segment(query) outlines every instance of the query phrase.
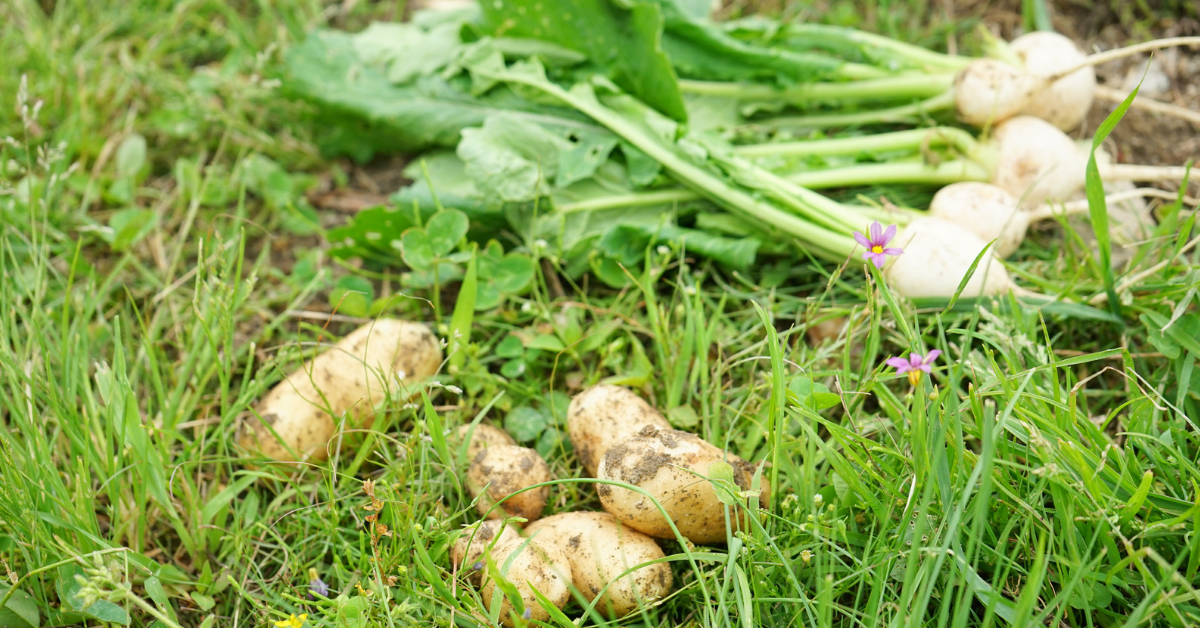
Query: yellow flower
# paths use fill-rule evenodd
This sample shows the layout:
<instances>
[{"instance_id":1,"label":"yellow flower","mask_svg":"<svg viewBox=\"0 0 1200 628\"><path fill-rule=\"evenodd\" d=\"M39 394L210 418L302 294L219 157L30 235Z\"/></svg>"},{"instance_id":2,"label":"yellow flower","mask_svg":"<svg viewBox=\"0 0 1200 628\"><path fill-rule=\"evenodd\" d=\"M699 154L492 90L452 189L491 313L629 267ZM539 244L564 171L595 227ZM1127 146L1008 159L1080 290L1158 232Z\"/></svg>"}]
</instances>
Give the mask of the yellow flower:
<instances>
[{"instance_id":1,"label":"yellow flower","mask_svg":"<svg viewBox=\"0 0 1200 628\"><path fill-rule=\"evenodd\" d=\"M302 614L297 617L296 615L290 615L288 619L283 621L275 622L275 626L282 628L301 628L307 618L307 614Z\"/></svg>"}]
</instances>

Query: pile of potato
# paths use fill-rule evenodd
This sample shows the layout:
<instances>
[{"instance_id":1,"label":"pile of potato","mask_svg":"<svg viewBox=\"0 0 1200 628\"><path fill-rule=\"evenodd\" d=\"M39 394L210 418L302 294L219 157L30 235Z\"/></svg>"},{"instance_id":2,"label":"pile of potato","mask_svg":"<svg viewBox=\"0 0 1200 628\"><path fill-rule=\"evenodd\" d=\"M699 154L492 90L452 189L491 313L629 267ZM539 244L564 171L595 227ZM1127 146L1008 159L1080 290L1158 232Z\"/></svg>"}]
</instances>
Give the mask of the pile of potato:
<instances>
[{"instance_id":1,"label":"pile of potato","mask_svg":"<svg viewBox=\"0 0 1200 628\"><path fill-rule=\"evenodd\" d=\"M667 562L649 563L665 556L654 538L676 538L666 517L670 517L684 538L699 545L726 541L725 507L707 478L711 464L725 461L733 470L733 480L740 491L749 490L756 467L690 433L673 430L663 415L636 394L622 387L599 385L583 391L572 400L568 410L568 435L587 476L629 484L643 489L663 506L666 516L646 494L600 482L596 487L605 512L571 512L540 518L549 496L548 486L513 494L552 479L549 467L534 450L520 447L502 430L482 424L459 427L456 438L468 441L467 489L477 498L477 510L489 519L466 527L460 534L451 557L456 568L481 589L485 603L491 602L495 585L486 564L485 551L499 567L516 554L504 577L516 587L525 605L525 619L549 620L549 615L533 594L534 588L560 609L568 603L572 584L589 603L603 593L595 608L611 617L619 617L671 593L672 573ZM513 626L515 613L507 599L502 600L501 618L506 626ZM526 519L524 531L500 519L515 516ZM735 531L747 525L744 517L735 516L730 525ZM770 496L764 481L759 501L765 505ZM638 565L643 566L622 577L617 577Z\"/></svg>"},{"instance_id":2,"label":"pile of potato","mask_svg":"<svg viewBox=\"0 0 1200 628\"><path fill-rule=\"evenodd\" d=\"M533 595L535 589L559 609L569 603L573 586L601 612L616 618L669 595L672 584L671 568L654 538L675 538L668 515L685 539L698 544L726 541L725 508L708 479L713 463L726 463L739 490L749 490L756 467L690 433L673 430L663 415L632 391L602 384L581 392L568 408L568 435L587 476L637 486L655 498L616 485L596 484L604 512L571 512L540 518L551 493L548 486L523 490L553 480L549 465L532 449L521 447L504 431L484 424L464 425L454 434L458 443L467 442L467 486L484 520L462 530L450 556L457 570L481 590L484 600L490 604L499 582L487 565L507 566L505 578L519 591L525 619L548 620L550 616ZM436 336L423 324L382 318L355 331L273 387L239 429L239 445L277 461L309 461L327 458L337 430L370 427L376 406L386 398L406 398L416 391L414 384L437 373L444 357ZM503 595L501 618L506 626L513 626L517 614ZM730 523L735 531L748 524L744 515L737 515ZM511 516L524 519L524 531L505 521ZM760 500L765 505L770 489L763 483Z\"/></svg>"}]
</instances>

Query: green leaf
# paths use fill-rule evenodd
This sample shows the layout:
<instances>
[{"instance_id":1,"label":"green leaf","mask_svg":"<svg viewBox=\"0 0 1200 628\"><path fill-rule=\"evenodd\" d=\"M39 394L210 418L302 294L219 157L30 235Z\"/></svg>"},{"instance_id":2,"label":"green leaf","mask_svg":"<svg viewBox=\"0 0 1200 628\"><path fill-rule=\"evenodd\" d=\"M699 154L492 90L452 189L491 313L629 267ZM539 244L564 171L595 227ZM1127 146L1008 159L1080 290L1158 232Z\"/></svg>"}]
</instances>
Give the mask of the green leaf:
<instances>
[{"instance_id":1,"label":"green leaf","mask_svg":"<svg viewBox=\"0 0 1200 628\"><path fill-rule=\"evenodd\" d=\"M298 193L294 185L292 177L280 166L270 158L260 154L254 154L244 160L241 165L243 170L247 188L265 201L269 207L276 209L286 208L296 200Z\"/></svg>"},{"instance_id":2,"label":"green leaf","mask_svg":"<svg viewBox=\"0 0 1200 628\"><path fill-rule=\"evenodd\" d=\"M735 492L737 486L734 481L734 468L727 462L722 460L710 463L707 470L707 476L712 484L717 497L724 504L728 506L735 506L740 502Z\"/></svg>"},{"instance_id":3,"label":"green leaf","mask_svg":"<svg viewBox=\"0 0 1200 628\"><path fill-rule=\"evenodd\" d=\"M550 192L548 181L556 175L561 150L569 148L569 142L536 124L512 116L498 115L489 117L480 128L464 129L456 153L464 161L466 171L482 194L493 195L504 201L514 202L531 201Z\"/></svg>"},{"instance_id":4,"label":"green leaf","mask_svg":"<svg viewBox=\"0 0 1200 628\"><path fill-rule=\"evenodd\" d=\"M533 441L553 422L546 413L528 406L519 406L508 413L504 421L504 429L518 441L523 443Z\"/></svg>"},{"instance_id":5,"label":"green leaf","mask_svg":"<svg viewBox=\"0 0 1200 628\"><path fill-rule=\"evenodd\" d=\"M802 375L794 378L788 383L788 389L795 394L797 401L808 408L818 411L838 406L842 402L837 394L830 392L828 388L819 382L813 382L810 377Z\"/></svg>"},{"instance_id":6,"label":"green leaf","mask_svg":"<svg viewBox=\"0 0 1200 628\"><path fill-rule=\"evenodd\" d=\"M664 114L681 121L687 120L687 112L670 59L662 48L663 18L658 6L648 2L621 3L604 0L496 0L480 3L486 20L494 29L494 35L534 38L552 42L585 53L595 63L607 69L615 82L624 89ZM519 13L522 19L511 19Z\"/></svg>"},{"instance_id":7,"label":"green leaf","mask_svg":"<svg viewBox=\"0 0 1200 628\"><path fill-rule=\"evenodd\" d=\"M564 350L565 346L559 338L552 334L540 334L532 339L528 344L528 348L535 349L544 350L557 353Z\"/></svg>"},{"instance_id":8,"label":"green leaf","mask_svg":"<svg viewBox=\"0 0 1200 628\"><path fill-rule=\"evenodd\" d=\"M463 212L453 209L446 209L435 214L430 218L425 227L428 242L433 254L438 257L444 257L453 251L458 244L465 236L469 227L469 220Z\"/></svg>"},{"instance_id":9,"label":"green leaf","mask_svg":"<svg viewBox=\"0 0 1200 628\"><path fill-rule=\"evenodd\" d=\"M402 87L393 85L383 70L365 63L355 50L354 36L337 31L319 29L310 34L304 42L289 49L285 59L284 87L287 94L316 104L319 113L314 127L321 150L330 155L348 155L361 162L368 160L377 152L412 153L436 146L451 147L458 143L462 129L481 125L488 116L500 113L576 130L595 127L587 118L566 108L535 103L518 97L509 89L492 90L486 97L476 97L438 76L423 76Z\"/></svg>"},{"instance_id":10,"label":"green leaf","mask_svg":"<svg viewBox=\"0 0 1200 628\"><path fill-rule=\"evenodd\" d=\"M1089 214L1100 255L1100 263L1103 276L1109 309L1117 319L1122 319L1121 304L1115 290L1115 282L1111 257L1111 239L1105 194L1096 159L1096 152L1127 111L1138 94L1141 84L1141 79L1138 84L1122 103L1104 120L1095 132L1086 168L1085 185Z\"/></svg>"},{"instance_id":11,"label":"green leaf","mask_svg":"<svg viewBox=\"0 0 1200 628\"><path fill-rule=\"evenodd\" d=\"M368 315L374 296L373 287L369 281L364 278L353 275L348 275L339 279L330 293L329 298L330 305L336 308L338 312L351 316L361 317Z\"/></svg>"},{"instance_id":12,"label":"green leaf","mask_svg":"<svg viewBox=\"0 0 1200 628\"><path fill-rule=\"evenodd\" d=\"M65 608L102 622L126 625L130 624L130 616L123 608L106 600L97 600L87 607L83 609L82 602L77 596L81 586L75 579L75 575L84 575L83 570L74 564L58 566L55 586L60 600ZM0 620L0 626L5 625Z\"/></svg>"},{"instance_id":13,"label":"green leaf","mask_svg":"<svg viewBox=\"0 0 1200 628\"><path fill-rule=\"evenodd\" d=\"M500 369L501 375L510 380L515 379L523 375L527 371L527 366L523 359L519 358L509 360L502 365Z\"/></svg>"},{"instance_id":14,"label":"green leaf","mask_svg":"<svg viewBox=\"0 0 1200 628\"><path fill-rule=\"evenodd\" d=\"M169 616L174 620L176 616L173 606L170 603L168 596L161 583L160 579L156 576L151 576L144 581L143 586L148 596Z\"/></svg>"},{"instance_id":15,"label":"green leaf","mask_svg":"<svg viewBox=\"0 0 1200 628\"><path fill-rule=\"evenodd\" d=\"M206 612L212 609L215 605L215 601L212 597L194 591L189 594L191 598L201 610Z\"/></svg>"},{"instance_id":16,"label":"green leaf","mask_svg":"<svg viewBox=\"0 0 1200 628\"><path fill-rule=\"evenodd\" d=\"M597 245L597 249L627 265L638 263L647 247L660 243L673 244L688 253L707 257L736 270L746 270L753 266L760 243L755 238L729 238L712 235L706 232L667 225L660 226L636 225L618 225L606 233Z\"/></svg>"},{"instance_id":17,"label":"green leaf","mask_svg":"<svg viewBox=\"0 0 1200 628\"><path fill-rule=\"evenodd\" d=\"M594 175L598 168L606 161L618 142L617 138L610 133L598 131L585 131L571 135L572 143L570 147L560 152L555 183L558 186L566 186Z\"/></svg>"},{"instance_id":18,"label":"green leaf","mask_svg":"<svg viewBox=\"0 0 1200 628\"><path fill-rule=\"evenodd\" d=\"M1155 322L1147 313L1142 313L1139 318L1147 330L1147 339L1154 347L1166 357L1173 360L1178 358L1181 353L1180 346L1167 334L1163 332L1162 325Z\"/></svg>"},{"instance_id":19,"label":"green leaf","mask_svg":"<svg viewBox=\"0 0 1200 628\"><path fill-rule=\"evenodd\" d=\"M141 134L133 133L125 138L116 151L117 177L124 179L128 179L136 182L147 166L147 141Z\"/></svg>"},{"instance_id":20,"label":"green leaf","mask_svg":"<svg viewBox=\"0 0 1200 628\"><path fill-rule=\"evenodd\" d=\"M522 357L524 353L524 347L519 337L515 335L510 334L497 344L493 352L497 357L513 359Z\"/></svg>"},{"instance_id":21,"label":"green leaf","mask_svg":"<svg viewBox=\"0 0 1200 628\"><path fill-rule=\"evenodd\" d=\"M9 599L5 606L0 609L0 627L7 628L37 628L41 626L40 613L35 600L23 590L17 589ZM8 583L0 584L0 597L6 595L11 587Z\"/></svg>"},{"instance_id":22,"label":"green leaf","mask_svg":"<svg viewBox=\"0 0 1200 628\"><path fill-rule=\"evenodd\" d=\"M477 253L473 249L472 256L467 265L467 270L460 288L451 320L450 337L448 341L449 363L451 370L455 372L462 367L466 357L466 349L469 344L478 291L477 270Z\"/></svg>"},{"instance_id":23,"label":"green leaf","mask_svg":"<svg viewBox=\"0 0 1200 628\"><path fill-rule=\"evenodd\" d=\"M428 270L434 265L435 255L430 239L426 230L418 227L413 227L403 232L400 239L402 256L406 264L416 270Z\"/></svg>"},{"instance_id":24,"label":"green leaf","mask_svg":"<svg viewBox=\"0 0 1200 628\"><path fill-rule=\"evenodd\" d=\"M693 408L688 405L681 405L668 410L666 416L671 425L679 429L688 430L694 429L699 423L699 417Z\"/></svg>"},{"instance_id":25,"label":"green leaf","mask_svg":"<svg viewBox=\"0 0 1200 628\"><path fill-rule=\"evenodd\" d=\"M117 211L110 217L109 226L112 234L105 238L115 251L125 251L142 239L152 230L157 221L157 214L150 210L142 210L130 208Z\"/></svg>"},{"instance_id":26,"label":"green leaf","mask_svg":"<svg viewBox=\"0 0 1200 628\"><path fill-rule=\"evenodd\" d=\"M374 22L354 36L354 49L366 63L385 67L387 78L394 84L406 83L417 77L431 75L449 64L455 57L462 43L458 34L462 24L455 22L440 24L428 30L411 23L385 22Z\"/></svg>"}]
</instances>

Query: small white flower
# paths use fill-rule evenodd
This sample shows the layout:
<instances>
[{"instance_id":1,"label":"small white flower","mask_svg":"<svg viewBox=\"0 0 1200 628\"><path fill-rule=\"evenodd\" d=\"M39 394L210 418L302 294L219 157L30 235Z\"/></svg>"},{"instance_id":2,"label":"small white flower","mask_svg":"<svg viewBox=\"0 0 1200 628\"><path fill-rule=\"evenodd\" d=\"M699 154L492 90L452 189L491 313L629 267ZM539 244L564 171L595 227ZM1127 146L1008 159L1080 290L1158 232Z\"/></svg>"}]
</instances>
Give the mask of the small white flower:
<instances>
[{"instance_id":1,"label":"small white flower","mask_svg":"<svg viewBox=\"0 0 1200 628\"><path fill-rule=\"evenodd\" d=\"M520 310L524 313L528 313L528 312L532 311L532 301L525 301L521 306Z\"/></svg>"},{"instance_id":2,"label":"small white flower","mask_svg":"<svg viewBox=\"0 0 1200 628\"><path fill-rule=\"evenodd\" d=\"M813 499L814 503L819 506L819 505L823 503L823 496L820 494L816 494Z\"/></svg>"},{"instance_id":3,"label":"small white flower","mask_svg":"<svg viewBox=\"0 0 1200 628\"><path fill-rule=\"evenodd\" d=\"M414 403L407 403L402 406L402 410L414 410L418 408L418 406Z\"/></svg>"},{"instance_id":4,"label":"small white flower","mask_svg":"<svg viewBox=\"0 0 1200 628\"><path fill-rule=\"evenodd\" d=\"M548 242L543 239L537 239L534 243L534 247L539 250L548 248Z\"/></svg>"},{"instance_id":5,"label":"small white flower","mask_svg":"<svg viewBox=\"0 0 1200 628\"><path fill-rule=\"evenodd\" d=\"M461 388L453 385L445 386L445 389L453 394L461 396L462 392Z\"/></svg>"},{"instance_id":6,"label":"small white flower","mask_svg":"<svg viewBox=\"0 0 1200 628\"><path fill-rule=\"evenodd\" d=\"M693 296L697 293L697 289L693 285L685 286L683 290L685 294L689 296Z\"/></svg>"},{"instance_id":7,"label":"small white flower","mask_svg":"<svg viewBox=\"0 0 1200 628\"><path fill-rule=\"evenodd\" d=\"M666 255L670 253L670 248L665 245L660 245L655 249L659 255Z\"/></svg>"}]
</instances>

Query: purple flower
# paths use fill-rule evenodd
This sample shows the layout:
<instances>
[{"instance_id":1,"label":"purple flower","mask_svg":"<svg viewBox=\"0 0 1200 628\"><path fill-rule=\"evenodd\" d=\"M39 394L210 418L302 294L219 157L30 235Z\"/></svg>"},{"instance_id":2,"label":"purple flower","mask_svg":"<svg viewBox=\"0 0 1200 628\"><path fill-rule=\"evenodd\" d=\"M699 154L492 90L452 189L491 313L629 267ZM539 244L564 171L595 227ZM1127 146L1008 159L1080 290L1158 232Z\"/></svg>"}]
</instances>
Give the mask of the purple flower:
<instances>
[{"instance_id":1,"label":"purple flower","mask_svg":"<svg viewBox=\"0 0 1200 628\"><path fill-rule=\"evenodd\" d=\"M868 250L862 255L863 259L870 259L878 268L882 269L888 255L897 256L903 253L903 249L896 247L887 247L888 243L895 237L898 228L894 225L889 225L885 231L879 222L875 221L868 227L869 238L858 232L854 232L853 236L856 242Z\"/></svg>"},{"instance_id":2,"label":"purple flower","mask_svg":"<svg viewBox=\"0 0 1200 628\"><path fill-rule=\"evenodd\" d=\"M527 620L531 619L532 611L531 613L531 608L526 608L522 614L523 619Z\"/></svg>"},{"instance_id":3,"label":"purple flower","mask_svg":"<svg viewBox=\"0 0 1200 628\"><path fill-rule=\"evenodd\" d=\"M319 578L317 572L314 568L310 568L308 572L310 578L309 587L309 591L307 595L308 599L315 600L317 596L328 597L329 593L329 586Z\"/></svg>"},{"instance_id":4,"label":"purple flower","mask_svg":"<svg viewBox=\"0 0 1200 628\"><path fill-rule=\"evenodd\" d=\"M931 373L932 364L941 353L941 351L934 349L924 356L916 353L911 353L908 359L901 357L893 357L886 360L886 364L897 369L897 374L903 374L907 373L910 384L915 387L919 384L923 373Z\"/></svg>"}]
</instances>

